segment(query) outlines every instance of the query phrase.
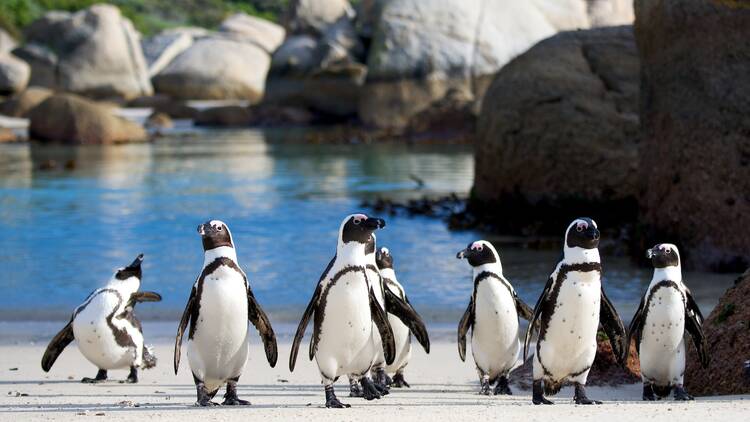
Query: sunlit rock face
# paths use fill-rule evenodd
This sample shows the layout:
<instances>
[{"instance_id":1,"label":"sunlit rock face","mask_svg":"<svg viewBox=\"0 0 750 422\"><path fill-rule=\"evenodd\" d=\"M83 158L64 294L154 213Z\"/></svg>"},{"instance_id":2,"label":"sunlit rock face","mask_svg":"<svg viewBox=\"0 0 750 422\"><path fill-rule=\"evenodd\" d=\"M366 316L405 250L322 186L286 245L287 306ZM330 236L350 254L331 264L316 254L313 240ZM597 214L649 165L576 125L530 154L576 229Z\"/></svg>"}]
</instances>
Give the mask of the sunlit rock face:
<instances>
[{"instance_id":1,"label":"sunlit rock face","mask_svg":"<svg viewBox=\"0 0 750 422\"><path fill-rule=\"evenodd\" d=\"M682 242L688 265L706 268L742 271L750 261L750 238L746 229L750 226L750 80L750 45L747 41L750 24L750 4L741 1L655 0L635 1L636 19L635 30L642 66L641 120L643 127L640 174L642 221L648 225L650 236Z\"/></svg>"}]
</instances>

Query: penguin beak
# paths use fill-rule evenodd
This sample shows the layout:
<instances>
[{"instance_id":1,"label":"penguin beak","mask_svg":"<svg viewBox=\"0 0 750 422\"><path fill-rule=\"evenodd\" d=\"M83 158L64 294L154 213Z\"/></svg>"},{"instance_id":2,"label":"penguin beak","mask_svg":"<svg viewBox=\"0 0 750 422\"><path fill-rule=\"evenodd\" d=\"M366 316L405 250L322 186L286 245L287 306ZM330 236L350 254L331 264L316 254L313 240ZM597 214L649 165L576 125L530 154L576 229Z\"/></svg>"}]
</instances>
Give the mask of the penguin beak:
<instances>
[{"instance_id":1,"label":"penguin beak","mask_svg":"<svg viewBox=\"0 0 750 422\"><path fill-rule=\"evenodd\" d=\"M201 224L197 227L197 231L199 235L204 236L206 233L206 228L207 224L205 222L204 224Z\"/></svg>"},{"instance_id":2,"label":"penguin beak","mask_svg":"<svg viewBox=\"0 0 750 422\"><path fill-rule=\"evenodd\" d=\"M128 270L134 270L140 268L143 261L144 255L145 254L141 253L135 259L128 267L125 268Z\"/></svg>"},{"instance_id":3,"label":"penguin beak","mask_svg":"<svg viewBox=\"0 0 750 422\"><path fill-rule=\"evenodd\" d=\"M364 227L368 229L373 231L379 229L384 228L386 224L384 219L371 217L369 218L368 218L362 223Z\"/></svg>"},{"instance_id":4,"label":"penguin beak","mask_svg":"<svg viewBox=\"0 0 750 422\"><path fill-rule=\"evenodd\" d=\"M600 236L600 233L598 229L596 228L591 227L588 231L587 229L587 236L592 240L599 240Z\"/></svg>"},{"instance_id":5,"label":"penguin beak","mask_svg":"<svg viewBox=\"0 0 750 422\"><path fill-rule=\"evenodd\" d=\"M462 259L467 258L470 252L470 251L467 247L466 249L462 250L456 254L456 258L458 259Z\"/></svg>"},{"instance_id":6,"label":"penguin beak","mask_svg":"<svg viewBox=\"0 0 750 422\"><path fill-rule=\"evenodd\" d=\"M653 248L652 249L648 249L646 252L646 257L647 259L651 259L653 258L655 254Z\"/></svg>"}]
</instances>

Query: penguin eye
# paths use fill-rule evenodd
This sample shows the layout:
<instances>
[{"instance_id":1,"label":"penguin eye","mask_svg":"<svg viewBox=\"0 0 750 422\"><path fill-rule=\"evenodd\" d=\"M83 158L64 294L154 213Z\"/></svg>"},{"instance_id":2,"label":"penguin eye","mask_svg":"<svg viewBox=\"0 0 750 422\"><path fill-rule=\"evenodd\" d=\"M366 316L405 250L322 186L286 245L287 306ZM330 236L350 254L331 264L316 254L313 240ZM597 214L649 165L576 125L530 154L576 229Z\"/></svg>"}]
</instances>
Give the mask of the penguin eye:
<instances>
[{"instance_id":1,"label":"penguin eye","mask_svg":"<svg viewBox=\"0 0 750 422\"><path fill-rule=\"evenodd\" d=\"M673 253L672 252L672 250L670 249L666 249L666 253L669 254Z\"/></svg>"},{"instance_id":2,"label":"penguin eye","mask_svg":"<svg viewBox=\"0 0 750 422\"><path fill-rule=\"evenodd\" d=\"M580 224L576 226L577 233L578 232L582 232L583 230L583 225L580 225Z\"/></svg>"},{"instance_id":3,"label":"penguin eye","mask_svg":"<svg viewBox=\"0 0 750 422\"><path fill-rule=\"evenodd\" d=\"M359 218L355 218L354 217L353 222L355 225L359 225L360 224L362 220Z\"/></svg>"},{"instance_id":4,"label":"penguin eye","mask_svg":"<svg viewBox=\"0 0 750 422\"><path fill-rule=\"evenodd\" d=\"M218 231L222 231L223 229L222 225L221 227L220 225L218 228Z\"/></svg>"}]
</instances>

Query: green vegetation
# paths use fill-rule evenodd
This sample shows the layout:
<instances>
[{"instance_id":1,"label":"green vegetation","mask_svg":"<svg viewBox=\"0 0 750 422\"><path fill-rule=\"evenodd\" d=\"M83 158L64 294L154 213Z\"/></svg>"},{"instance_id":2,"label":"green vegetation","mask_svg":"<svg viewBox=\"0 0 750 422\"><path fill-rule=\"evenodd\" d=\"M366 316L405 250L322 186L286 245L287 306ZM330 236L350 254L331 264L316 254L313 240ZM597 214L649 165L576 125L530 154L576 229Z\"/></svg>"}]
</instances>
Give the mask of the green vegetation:
<instances>
[{"instance_id":1,"label":"green vegetation","mask_svg":"<svg viewBox=\"0 0 750 422\"><path fill-rule=\"evenodd\" d=\"M49 10L77 11L97 3L108 3L119 7L123 14L132 20L137 29L147 36L166 28L185 25L215 28L226 17L232 13L243 12L278 22L289 0L111 0L107 1L99 0L1 0L0 5L0 25L16 37L20 35L21 29Z\"/></svg>"}]
</instances>

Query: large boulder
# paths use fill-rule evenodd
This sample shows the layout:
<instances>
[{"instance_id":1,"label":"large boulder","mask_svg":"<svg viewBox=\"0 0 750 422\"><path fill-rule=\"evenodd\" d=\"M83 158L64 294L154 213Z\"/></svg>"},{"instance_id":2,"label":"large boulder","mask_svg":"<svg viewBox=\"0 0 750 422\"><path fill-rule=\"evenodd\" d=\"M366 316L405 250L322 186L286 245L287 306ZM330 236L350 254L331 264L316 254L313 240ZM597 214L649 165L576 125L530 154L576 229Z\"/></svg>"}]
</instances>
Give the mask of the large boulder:
<instances>
[{"instance_id":1,"label":"large boulder","mask_svg":"<svg viewBox=\"0 0 750 422\"><path fill-rule=\"evenodd\" d=\"M354 13L352 8L347 0L290 0L288 8L282 20L287 32L291 34L307 34L315 36L322 34L328 26L339 20L343 16L347 16L351 17Z\"/></svg>"},{"instance_id":2,"label":"large boulder","mask_svg":"<svg viewBox=\"0 0 750 422\"><path fill-rule=\"evenodd\" d=\"M0 27L0 54L8 53L15 48L17 44L14 38L7 32Z\"/></svg>"},{"instance_id":3,"label":"large boulder","mask_svg":"<svg viewBox=\"0 0 750 422\"><path fill-rule=\"evenodd\" d=\"M5 95L12 94L25 90L30 77L30 68L28 64L22 60L12 55L0 53L0 95Z\"/></svg>"},{"instance_id":4,"label":"large boulder","mask_svg":"<svg viewBox=\"0 0 750 422\"><path fill-rule=\"evenodd\" d=\"M661 239L671 239L682 244L686 263L694 267L738 271L750 264L750 237L746 234L750 223L750 97L750 44L747 37L750 24L750 3L735 1L672 0L637 0L635 30L642 66L641 118L644 142L641 151L642 222L650 228L646 236Z\"/></svg>"},{"instance_id":5,"label":"large boulder","mask_svg":"<svg viewBox=\"0 0 750 422\"><path fill-rule=\"evenodd\" d=\"M28 26L24 31L25 40L32 46L24 49L18 55L23 58L31 55L32 83L95 97L117 97L130 98L151 93L152 89L140 44L139 35L130 21L122 16L116 7L104 4L98 4L72 14L65 12L50 12ZM37 77L37 65L41 74Z\"/></svg>"},{"instance_id":6,"label":"large boulder","mask_svg":"<svg viewBox=\"0 0 750 422\"><path fill-rule=\"evenodd\" d=\"M267 20L241 13L237 13L225 19L219 27L219 31L229 36L254 43L271 55L281 44L284 40L286 34L283 27Z\"/></svg>"},{"instance_id":7,"label":"large boulder","mask_svg":"<svg viewBox=\"0 0 750 422\"><path fill-rule=\"evenodd\" d=\"M145 141L147 137L146 131L136 123L114 115L113 109L72 94L57 94L50 97L29 112L30 123L29 130L29 138L44 142L56 142L76 144L108 144Z\"/></svg>"},{"instance_id":8,"label":"large boulder","mask_svg":"<svg viewBox=\"0 0 750 422\"><path fill-rule=\"evenodd\" d=\"M374 33L368 59L368 76L359 106L360 116L364 122L376 126L400 127L406 124L410 117L442 97L450 90L463 90L477 99L481 98L495 72L517 55L523 52L537 42L561 30L588 28L592 25L589 15L589 1L579 0L499 0L492 2L468 2L461 0L403 0L386 2ZM618 0L599 0L610 2Z\"/></svg>"},{"instance_id":9,"label":"large boulder","mask_svg":"<svg viewBox=\"0 0 750 422\"><path fill-rule=\"evenodd\" d=\"M217 37L207 37L199 40L173 60L166 68L152 79L157 92L181 99L241 99L256 102L262 98L266 76L270 65L270 55L253 43Z\"/></svg>"},{"instance_id":10,"label":"large boulder","mask_svg":"<svg viewBox=\"0 0 750 422\"><path fill-rule=\"evenodd\" d=\"M750 361L750 269L744 275L735 281L735 285L726 291L704 323L703 329L709 346L710 358L708 369L702 367L692 340L688 339L688 356L685 374L685 384L687 391L695 395L706 396L750 393L750 377L743 372L745 362Z\"/></svg>"},{"instance_id":11,"label":"large boulder","mask_svg":"<svg viewBox=\"0 0 750 422\"><path fill-rule=\"evenodd\" d=\"M542 221L551 228L564 226L572 213L599 214L597 207L607 208L606 219L620 217L632 221L636 215L639 123L638 119L639 63L631 25L562 33L541 42L509 63L498 72L484 98L479 119L475 150L475 181L473 193L474 204L507 215L507 222L518 219L520 223ZM518 215L510 215L510 210L516 210ZM559 214L560 220L550 217Z\"/></svg>"},{"instance_id":12,"label":"large boulder","mask_svg":"<svg viewBox=\"0 0 750 422\"><path fill-rule=\"evenodd\" d=\"M142 41L142 48L148 68L148 72L150 77L154 76L164 69L173 59L192 45L193 41L193 37L187 32L175 31L171 31L167 33L160 33L151 37L147 38Z\"/></svg>"},{"instance_id":13,"label":"large boulder","mask_svg":"<svg viewBox=\"0 0 750 422\"><path fill-rule=\"evenodd\" d=\"M0 104L0 114L13 117L27 117L31 109L32 109L52 95L54 92L46 88L38 87L30 87L25 90L17 94Z\"/></svg>"}]
</instances>

